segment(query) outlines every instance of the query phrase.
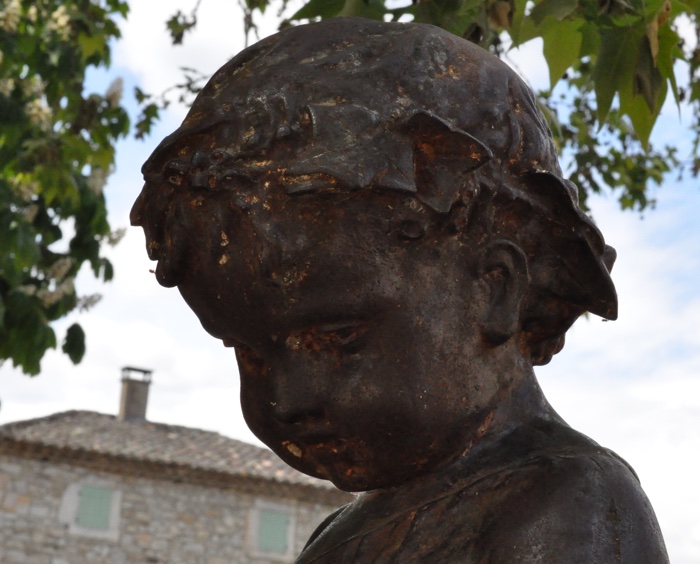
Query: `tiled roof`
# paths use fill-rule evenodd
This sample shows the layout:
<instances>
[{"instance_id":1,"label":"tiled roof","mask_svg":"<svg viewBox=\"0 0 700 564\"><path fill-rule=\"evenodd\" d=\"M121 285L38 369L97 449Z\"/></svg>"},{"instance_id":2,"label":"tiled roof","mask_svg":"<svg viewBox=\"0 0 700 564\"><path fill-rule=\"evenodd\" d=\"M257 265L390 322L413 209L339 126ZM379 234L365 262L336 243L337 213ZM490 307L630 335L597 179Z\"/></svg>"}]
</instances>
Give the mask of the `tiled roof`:
<instances>
[{"instance_id":1,"label":"tiled roof","mask_svg":"<svg viewBox=\"0 0 700 564\"><path fill-rule=\"evenodd\" d=\"M46 449L59 449L67 453L80 453L83 458L90 455L106 456L136 462L187 467L193 470L232 476L236 478L256 478L281 483L327 489L332 488L329 483L300 473L290 467L269 450L225 437L217 433L179 426L143 421L122 421L114 416L88 411L73 411L60 412L46 417L11 423L0 426L0 443L5 442Z\"/></svg>"}]
</instances>

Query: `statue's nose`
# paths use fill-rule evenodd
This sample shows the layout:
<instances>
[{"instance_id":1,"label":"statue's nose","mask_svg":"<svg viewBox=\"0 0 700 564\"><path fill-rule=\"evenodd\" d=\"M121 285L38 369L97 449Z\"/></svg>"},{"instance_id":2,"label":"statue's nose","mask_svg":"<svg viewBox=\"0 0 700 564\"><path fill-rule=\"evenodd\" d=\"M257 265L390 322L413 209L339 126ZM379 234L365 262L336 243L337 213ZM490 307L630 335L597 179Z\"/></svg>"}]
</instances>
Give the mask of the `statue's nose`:
<instances>
[{"instance_id":1,"label":"statue's nose","mask_svg":"<svg viewBox=\"0 0 700 564\"><path fill-rule=\"evenodd\" d=\"M317 374L313 368L307 363L301 362L295 365L292 363L278 370L273 370L271 374L273 395L273 417L280 423L288 425L320 425L327 419L327 393L323 388L322 379L323 375Z\"/></svg>"},{"instance_id":2,"label":"statue's nose","mask_svg":"<svg viewBox=\"0 0 700 564\"><path fill-rule=\"evenodd\" d=\"M323 423L326 418L326 412L323 406L301 405L282 400L277 402L273 409L273 417L279 423L286 425L311 426Z\"/></svg>"},{"instance_id":3,"label":"statue's nose","mask_svg":"<svg viewBox=\"0 0 700 564\"><path fill-rule=\"evenodd\" d=\"M145 187L144 187L134 203L130 212L130 224L133 226L143 226L142 218L144 206L144 193Z\"/></svg>"}]
</instances>

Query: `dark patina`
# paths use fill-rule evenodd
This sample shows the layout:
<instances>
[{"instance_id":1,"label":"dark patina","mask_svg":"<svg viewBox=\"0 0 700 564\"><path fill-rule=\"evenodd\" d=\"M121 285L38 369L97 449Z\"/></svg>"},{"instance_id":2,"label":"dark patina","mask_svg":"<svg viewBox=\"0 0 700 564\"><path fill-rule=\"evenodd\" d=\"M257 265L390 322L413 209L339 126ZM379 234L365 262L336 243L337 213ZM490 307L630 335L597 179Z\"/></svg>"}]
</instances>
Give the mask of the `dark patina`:
<instances>
[{"instance_id":1,"label":"dark patina","mask_svg":"<svg viewBox=\"0 0 700 564\"><path fill-rule=\"evenodd\" d=\"M615 454L568 427L545 400L531 367L546 363L563 347L566 329L585 311L610 319L617 317L617 295L609 274L615 253L577 203L576 187L562 178L550 133L531 92L509 67L474 45L432 26L337 19L283 31L243 51L218 71L197 98L182 126L162 142L143 167L146 184L132 211L132 223L143 227L160 284L178 288L209 333L237 351L244 416L254 433L291 466L350 491L365 492L324 522L300 556L298 562L417 562L660 563L668 560L653 510L630 467Z\"/></svg>"}]
</instances>

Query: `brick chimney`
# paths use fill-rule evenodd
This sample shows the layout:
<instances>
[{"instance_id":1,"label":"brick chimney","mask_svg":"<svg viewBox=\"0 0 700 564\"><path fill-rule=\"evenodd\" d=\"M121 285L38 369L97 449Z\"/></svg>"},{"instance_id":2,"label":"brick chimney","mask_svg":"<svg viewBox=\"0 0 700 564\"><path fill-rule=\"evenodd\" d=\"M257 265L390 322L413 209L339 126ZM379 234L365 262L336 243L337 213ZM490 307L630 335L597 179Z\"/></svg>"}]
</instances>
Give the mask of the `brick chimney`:
<instances>
[{"instance_id":1,"label":"brick chimney","mask_svg":"<svg viewBox=\"0 0 700 564\"><path fill-rule=\"evenodd\" d=\"M118 419L122 421L145 421L149 389L151 378L152 370L148 370L134 367L122 367L122 384L120 406ZM137 375L141 376L139 378L133 377Z\"/></svg>"}]
</instances>

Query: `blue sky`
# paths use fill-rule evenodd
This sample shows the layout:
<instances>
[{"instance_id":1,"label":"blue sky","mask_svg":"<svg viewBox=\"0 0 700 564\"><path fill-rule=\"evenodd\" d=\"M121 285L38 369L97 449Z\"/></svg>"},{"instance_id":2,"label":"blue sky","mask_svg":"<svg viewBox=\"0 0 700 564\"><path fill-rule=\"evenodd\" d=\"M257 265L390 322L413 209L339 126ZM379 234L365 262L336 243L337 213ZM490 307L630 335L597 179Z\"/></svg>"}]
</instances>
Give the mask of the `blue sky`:
<instances>
[{"instance_id":1,"label":"blue sky","mask_svg":"<svg viewBox=\"0 0 700 564\"><path fill-rule=\"evenodd\" d=\"M657 193L657 208L643 215L620 211L614 198L597 197L592 200L593 214L607 241L619 251L613 275L620 299L620 320L604 323L599 318L580 319L569 333L565 350L537 372L546 394L559 413L573 426L620 454L634 466L657 512L673 563L700 562L700 492L696 475L700 462L700 195L698 179L679 181L671 174ZM207 335L174 289L160 288L150 272L141 229L130 229L121 244L109 251L117 274L111 285L98 285L87 274L79 279L78 291L103 293L101 304L79 318L88 334L88 353L77 368L59 353L48 353L40 376L31 380L5 364L0 370L0 423L42 416L70 409L86 409L114 414L118 408L121 366L132 365L155 369L148 414L151 420L212 430L247 441L257 442L244 425L239 407L237 373L233 352ZM124 30L124 41L114 48L114 67L107 73L94 76L95 89L104 91L113 77L122 76L127 100L136 84L157 93L179 79L179 66L190 66L213 72L242 47L241 19L234 2L203 2L198 31L181 47L170 47L163 23L178 7L190 11L193 1L160 1L133 3L132 13ZM161 138L178 126L185 109L173 108L146 142L129 140L119 144L117 170L106 187L112 225L116 228L128 226L128 212L141 187L140 166ZM547 73L535 43L517 57L519 70L537 84L546 84ZM652 138L687 143L688 133L678 121L678 112L668 108ZM214 13L215 7L226 4L229 13ZM73 317L58 325L59 332L74 321Z\"/></svg>"}]
</instances>

